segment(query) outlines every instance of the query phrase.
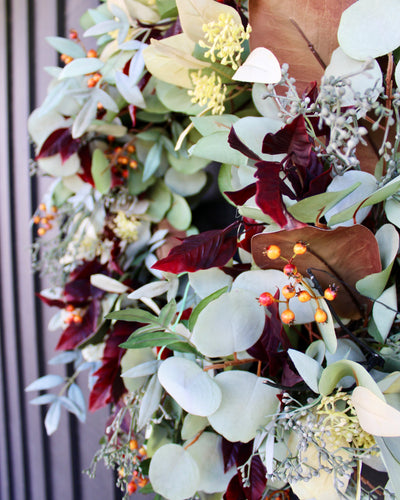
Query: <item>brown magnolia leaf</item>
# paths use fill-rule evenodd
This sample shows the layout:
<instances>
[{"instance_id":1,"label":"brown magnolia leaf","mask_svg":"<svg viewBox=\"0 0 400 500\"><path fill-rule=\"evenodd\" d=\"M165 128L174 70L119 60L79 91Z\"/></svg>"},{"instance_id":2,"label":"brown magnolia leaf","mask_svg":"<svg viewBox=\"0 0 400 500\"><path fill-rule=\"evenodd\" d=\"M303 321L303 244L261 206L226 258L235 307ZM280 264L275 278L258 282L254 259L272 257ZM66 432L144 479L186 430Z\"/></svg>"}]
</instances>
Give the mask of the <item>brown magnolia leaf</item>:
<instances>
[{"instance_id":1,"label":"brown magnolia leaf","mask_svg":"<svg viewBox=\"0 0 400 500\"><path fill-rule=\"evenodd\" d=\"M253 236L251 244L253 257L256 264L263 269L283 269L284 261L280 259L271 260L264 254L265 248L272 244L277 245L281 248L281 256L290 259L293 254L293 245L299 241L308 244L306 254L296 256L293 263L301 274L307 277L307 269L311 269L323 290L333 283L339 286L337 297L332 304L335 310L343 318L357 319L364 316L370 306L370 301L355 290L355 283L367 275L381 271L381 264L378 244L372 232L362 225L355 225L350 227L339 227L333 230L327 230L309 226L304 228L272 233L263 233Z\"/></svg>"},{"instance_id":2,"label":"brown magnolia leaf","mask_svg":"<svg viewBox=\"0 0 400 500\"><path fill-rule=\"evenodd\" d=\"M175 228L164 218L157 226L157 230L168 229L168 234L165 239L165 243L157 249L155 253L158 259L160 260L166 257L173 248L181 244L183 239L187 236L185 231L180 231Z\"/></svg>"},{"instance_id":3,"label":"brown magnolia leaf","mask_svg":"<svg viewBox=\"0 0 400 500\"><path fill-rule=\"evenodd\" d=\"M249 0L249 19L252 30L250 41L251 49L261 46L271 50L278 59L281 64L285 63L289 64L289 76L296 78L296 86L300 95L311 81L320 81L324 71L323 64L327 65L334 49L338 47L337 30L342 12L354 2L354 0L307 0L307 2L288 0ZM309 47L308 42L312 45L313 49Z\"/></svg>"}]
</instances>

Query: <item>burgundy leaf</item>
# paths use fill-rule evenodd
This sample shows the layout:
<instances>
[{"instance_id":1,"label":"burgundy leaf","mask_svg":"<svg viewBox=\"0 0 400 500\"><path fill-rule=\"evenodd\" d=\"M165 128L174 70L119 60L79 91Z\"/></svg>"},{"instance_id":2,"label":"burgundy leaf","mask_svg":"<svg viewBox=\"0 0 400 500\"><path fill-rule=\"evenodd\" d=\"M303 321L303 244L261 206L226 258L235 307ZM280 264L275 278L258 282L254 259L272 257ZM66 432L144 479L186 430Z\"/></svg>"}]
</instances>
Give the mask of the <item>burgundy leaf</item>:
<instances>
[{"instance_id":1,"label":"burgundy leaf","mask_svg":"<svg viewBox=\"0 0 400 500\"><path fill-rule=\"evenodd\" d=\"M261 158L241 141L237 135L234 129L234 127L231 127L230 132L228 138L228 142L231 147L239 151L243 154L249 158L257 161L261 160Z\"/></svg>"},{"instance_id":2,"label":"burgundy leaf","mask_svg":"<svg viewBox=\"0 0 400 500\"><path fill-rule=\"evenodd\" d=\"M285 153L291 156L293 162L298 165L308 166L309 158L311 152L312 142L307 132L304 117L300 115L289 124L274 134L270 133L265 136L263 142L262 152L269 154L281 154Z\"/></svg>"},{"instance_id":3,"label":"burgundy leaf","mask_svg":"<svg viewBox=\"0 0 400 500\"><path fill-rule=\"evenodd\" d=\"M226 472L233 466L238 465L239 453L241 446L244 444L240 442L231 442L226 439L223 436L222 441L222 450L224 466L224 471Z\"/></svg>"},{"instance_id":4,"label":"burgundy leaf","mask_svg":"<svg viewBox=\"0 0 400 500\"><path fill-rule=\"evenodd\" d=\"M82 318L82 323L71 323L63 332L56 347L56 350L68 350L73 349L94 333L96 329L101 308L99 301L92 301Z\"/></svg>"},{"instance_id":5,"label":"burgundy leaf","mask_svg":"<svg viewBox=\"0 0 400 500\"><path fill-rule=\"evenodd\" d=\"M249 488L242 485L246 500L259 500L263 497L263 493L265 489L267 483L266 474L266 469L259 456L255 454L252 458L250 466L250 473L249 478L250 484ZM239 479L242 483L242 478L240 474Z\"/></svg>"},{"instance_id":6,"label":"burgundy leaf","mask_svg":"<svg viewBox=\"0 0 400 500\"><path fill-rule=\"evenodd\" d=\"M287 222L288 222L281 196L281 183L280 176L281 164L276 162L263 162L265 161L256 163L257 170L255 176L258 180L256 184L256 202L262 211L264 213L268 215L278 224L282 227L286 226Z\"/></svg>"},{"instance_id":7,"label":"burgundy leaf","mask_svg":"<svg viewBox=\"0 0 400 500\"><path fill-rule=\"evenodd\" d=\"M233 476L223 497L224 500L246 500L246 497L241 483L239 477L239 473L234 476Z\"/></svg>"},{"instance_id":8,"label":"burgundy leaf","mask_svg":"<svg viewBox=\"0 0 400 500\"><path fill-rule=\"evenodd\" d=\"M59 299L51 299L39 293L37 293L36 296L44 303L49 306L52 306L61 308L65 308L66 304L63 300Z\"/></svg>"},{"instance_id":9,"label":"burgundy leaf","mask_svg":"<svg viewBox=\"0 0 400 500\"><path fill-rule=\"evenodd\" d=\"M61 156L62 164L73 154L77 151L80 145L80 139L73 139L69 128L60 128L51 133L42 146L37 156L36 155L36 160L49 157L55 155L59 153Z\"/></svg>"},{"instance_id":10,"label":"burgundy leaf","mask_svg":"<svg viewBox=\"0 0 400 500\"><path fill-rule=\"evenodd\" d=\"M222 267L232 258L236 251L237 247L237 239L236 234L229 236L230 231L234 229L238 226L239 222L235 222L223 230L212 230L185 238L181 244L171 249L168 256L158 261L152 268L177 274L181 272L194 272L203 269L208 269L212 267Z\"/></svg>"},{"instance_id":11,"label":"burgundy leaf","mask_svg":"<svg viewBox=\"0 0 400 500\"><path fill-rule=\"evenodd\" d=\"M228 191L223 193L231 200L231 201L237 205L241 206L242 205L250 198L256 194L256 183L253 183L237 191Z\"/></svg>"},{"instance_id":12,"label":"burgundy leaf","mask_svg":"<svg viewBox=\"0 0 400 500\"><path fill-rule=\"evenodd\" d=\"M94 181L91 173L92 159L90 149L88 143L79 148L78 154L80 159L81 166L81 170L78 174L79 176L84 182L88 183L94 187Z\"/></svg>"},{"instance_id":13,"label":"burgundy leaf","mask_svg":"<svg viewBox=\"0 0 400 500\"><path fill-rule=\"evenodd\" d=\"M127 340L131 333L140 326L138 323L119 321L115 323L106 344L102 360L102 366L93 374L98 377L90 394L89 401L89 411L95 411L111 403L117 403L126 390L121 377L121 369L120 362L123 355L127 350L119 347L119 345Z\"/></svg>"},{"instance_id":14,"label":"burgundy leaf","mask_svg":"<svg viewBox=\"0 0 400 500\"><path fill-rule=\"evenodd\" d=\"M293 371L289 364L287 358L284 362L283 367L283 372L281 381L282 385L289 387L291 387L298 383L303 381L302 377L297 374L297 373Z\"/></svg>"},{"instance_id":15,"label":"burgundy leaf","mask_svg":"<svg viewBox=\"0 0 400 500\"><path fill-rule=\"evenodd\" d=\"M251 239L254 235L259 233L264 230L264 224L258 224L252 219L244 217L243 219L244 231L241 236L238 246L246 251L251 252Z\"/></svg>"}]
</instances>

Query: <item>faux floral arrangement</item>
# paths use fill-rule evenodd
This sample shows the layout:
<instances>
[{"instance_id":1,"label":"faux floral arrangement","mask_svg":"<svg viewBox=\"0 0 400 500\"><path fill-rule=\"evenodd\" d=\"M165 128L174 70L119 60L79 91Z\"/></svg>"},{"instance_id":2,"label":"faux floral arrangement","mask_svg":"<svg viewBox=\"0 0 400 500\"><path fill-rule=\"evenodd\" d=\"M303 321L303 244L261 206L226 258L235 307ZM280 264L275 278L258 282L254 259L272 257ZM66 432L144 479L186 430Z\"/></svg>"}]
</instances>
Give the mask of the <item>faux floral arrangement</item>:
<instances>
[{"instance_id":1,"label":"faux floral arrangement","mask_svg":"<svg viewBox=\"0 0 400 500\"><path fill-rule=\"evenodd\" d=\"M241 499L280 498L321 499L400 498L400 338L396 279L400 221L399 172L400 114L399 20L400 4L395 0L343 0L327 6L315 0L295 7L291 1L137 0L109 0L82 16L83 38L72 29L69 39L51 37L47 40L60 54L65 67L47 68L53 78L45 101L30 117L29 130L36 147L36 166L55 179L33 218L39 236L34 246L35 264L52 277L53 286L39 294L44 303L59 309L49 328L62 331L52 363L74 363L75 373L67 379L50 373L33 382L27 390L57 389L38 396L31 403L49 405L44 425L50 435L57 429L62 406L84 421L86 404L75 378L86 369L89 374L91 412L110 404L113 410L90 474L100 459L119 472L118 483L128 496L138 489L164 499L209 498ZM215 228L213 219L202 233L192 225L192 210L200 210L216 172L223 202L233 206L233 216L225 228ZM85 48L86 37L96 39L96 49ZM381 471L375 483L364 470Z\"/></svg>"}]
</instances>

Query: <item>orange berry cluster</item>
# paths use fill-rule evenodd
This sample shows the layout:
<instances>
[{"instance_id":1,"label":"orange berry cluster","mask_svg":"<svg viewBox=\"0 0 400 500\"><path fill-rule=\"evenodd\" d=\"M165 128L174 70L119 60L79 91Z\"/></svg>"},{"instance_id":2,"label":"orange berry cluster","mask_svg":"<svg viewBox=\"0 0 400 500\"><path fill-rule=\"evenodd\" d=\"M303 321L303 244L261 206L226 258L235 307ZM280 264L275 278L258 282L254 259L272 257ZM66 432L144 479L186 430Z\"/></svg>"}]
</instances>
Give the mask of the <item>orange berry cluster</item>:
<instances>
[{"instance_id":1,"label":"orange berry cluster","mask_svg":"<svg viewBox=\"0 0 400 500\"><path fill-rule=\"evenodd\" d=\"M323 297L317 296L314 291L304 280L302 275L298 271L296 267L293 263L294 258L299 255L304 255L307 250L307 244L300 241L293 246L293 256L288 260L281 256L281 248L277 245L270 245L264 250L263 254L273 261L280 258L286 261L283 270L284 274L290 278L294 278L294 283L287 284L282 288L281 293L285 300L277 300L268 292L263 293L257 298L261 306L269 306L276 302L285 302L287 307L281 314L281 321L286 324L292 324L295 319L295 313L290 309L289 304L290 299L296 297L300 302L305 303L312 299L316 301L318 306L314 315L314 320L319 323L323 323L327 321L327 314L319 305L319 299L323 298L330 301L334 300L337 295L337 288L334 284L325 289Z\"/></svg>"},{"instance_id":2,"label":"orange berry cluster","mask_svg":"<svg viewBox=\"0 0 400 500\"><path fill-rule=\"evenodd\" d=\"M74 324L78 325L82 323L83 319L81 315L79 310L75 309L75 308L72 304L68 304L65 308L65 309L69 314L70 312L69 316L63 321L69 325Z\"/></svg>"},{"instance_id":3,"label":"orange berry cluster","mask_svg":"<svg viewBox=\"0 0 400 500\"><path fill-rule=\"evenodd\" d=\"M33 218L33 223L38 226L37 231L37 236L44 236L48 230L52 229L52 225L51 222L54 218L57 211L57 207L53 206L48 211L45 204L41 203L38 208Z\"/></svg>"},{"instance_id":4,"label":"orange berry cluster","mask_svg":"<svg viewBox=\"0 0 400 500\"><path fill-rule=\"evenodd\" d=\"M150 481L136 470L134 470L130 481L127 486L127 491L129 495L130 495L136 492L138 487L142 488ZM147 458L147 452L143 446L138 449L138 443L136 439L132 438L129 442L129 447L130 451L137 451L137 455L134 457L133 462L137 462L137 458L140 460ZM125 477L125 471L123 467L121 467L118 472L118 473L121 478ZM125 458L125 455L122 457Z\"/></svg>"},{"instance_id":5,"label":"orange berry cluster","mask_svg":"<svg viewBox=\"0 0 400 500\"><path fill-rule=\"evenodd\" d=\"M135 156L136 149L133 144L128 144L123 147L119 146L115 148L110 156L112 166L111 170L113 174L119 175L125 179L129 178L129 168L134 170L138 167L138 163ZM114 139L111 135L107 138L111 143Z\"/></svg>"}]
</instances>

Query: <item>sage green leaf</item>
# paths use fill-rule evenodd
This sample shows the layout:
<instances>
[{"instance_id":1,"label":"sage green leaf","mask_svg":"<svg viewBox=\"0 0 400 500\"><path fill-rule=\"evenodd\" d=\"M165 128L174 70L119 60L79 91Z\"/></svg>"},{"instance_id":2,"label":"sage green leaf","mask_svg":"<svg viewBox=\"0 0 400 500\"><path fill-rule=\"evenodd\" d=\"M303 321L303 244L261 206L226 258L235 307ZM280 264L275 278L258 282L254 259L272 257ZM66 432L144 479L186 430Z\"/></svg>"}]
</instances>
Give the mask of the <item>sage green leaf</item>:
<instances>
[{"instance_id":1,"label":"sage green leaf","mask_svg":"<svg viewBox=\"0 0 400 500\"><path fill-rule=\"evenodd\" d=\"M181 357L174 356L166 359L161 365L158 370L158 377L161 384L164 388L184 410L191 414L205 417L210 415L216 411L220 404L221 400L221 390L213 378L196 363L188 359Z\"/></svg>"},{"instance_id":2,"label":"sage green leaf","mask_svg":"<svg viewBox=\"0 0 400 500\"><path fill-rule=\"evenodd\" d=\"M90 97L83 106L80 110L74 121L72 128L71 134L74 139L81 137L87 130L95 118L97 113L97 100Z\"/></svg>"},{"instance_id":3,"label":"sage green leaf","mask_svg":"<svg viewBox=\"0 0 400 500\"><path fill-rule=\"evenodd\" d=\"M188 273L189 281L191 286L199 297L203 299L220 290L224 287L225 291L232 283L233 279L219 268L209 268L211 269L200 270L192 273Z\"/></svg>"},{"instance_id":4,"label":"sage green leaf","mask_svg":"<svg viewBox=\"0 0 400 500\"><path fill-rule=\"evenodd\" d=\"M130 392L134 392L140 389L147 380L149 375L153 375L157 371L158 363L152 348L144 348L142 349L128 349L121 359L121 364L122 378L125 386Z\"/></svg>"},{"instance_id":5,"label":"sage green leaf","mask_svg":"<svg viewBox=\"0 0 400 500\"><path fill-rule=\"evenodd\" d=\"M304 381L311 389L314 392L318 394L319 393L318 384L322 371L321 364L317 361L309 356L299 351L293 349L289 349L288 353L291 359L294 364L297 371Z\"/></svg>"},{"instance_id":6,"label":"sage green leaf","mask_svg":"<svg viewBox=\"0 0 400 500\"><path fill-rule=\"evenodd\" d=\"M186 200L181 196L177 194L172 193L172 205L166 215L167 219L173 227L179 230L185 231L184 230L188 229L191 224L192 216L190 208Z\"/></svg>"},{"instance_id":7,"label":"sage green leaf","mask_svg":"<svg viewBox=\"0 0 400 500\"><path fill-rule=\"evenodd\" d=\"M386 216L390 222L399 228L400 228L400 202L396 200L398 199L392 198L390 198L386 201L385 206L385 212Z\"/></svg>"},{"instance_id":8,"label":"sage green leaf","mask_svg":"<svg viewBox=\"0 0 400 500\"><path fill-rule=\"evenodd\" d=\"M91 58L86 57L82 58L75 59L65 66L62 70L59 76L59 80L60 79L70 78L89 74L98 71L105 65L100 59L96 58Z\"/></svg>"},{"instance_id":9,"label":"sage green leaf","mask_svg":"<svg viewBox=\"0 0 400 500\"><path fill-rule=\"evenodd\" d=\"M47 36L46 41L56 50L61 54L65 54L75 59L81 58L85 58L86 54L85 50L77 43L73 41L66 38L55 36Z\"/></svg>"},{"instance_id":10,"label":"sage green leaf","mask_svg":"<svg viewBox=\"0 0 400 500\"><path fill-rule=\"evenodd\" d=\"M60 375L50 374L41 377L36 380L30 384L25 388L25 391L48 390L47 389L53 388L61 384L65 381L65 378Z\"/></svg>"},{"instance_id":11,"label":"sage green leaf","mask_svg":"<svg viewBox=\"0 0 400 500\"><path fill-rule=\"evenodd\" d=\"M321 365L325 357L326 349L325 343L321 340L316 340L309 345L305 352L306 355L314 359Z\"/></svg>"},{"instance_id":12,"label":"sage green leaf","mask_svg":"<svg viewBox=\"0 0 400 500\"><path fill-rule=\"evenodd\" d=\"M248 349L258 340L262 333L265 321L265 312L259 305L254 294L242 289L236 289L222 295L208 304L199 314L194 328L191 340L198 350L203 354L210 357L227 356Z\"/></svg>"},{"instance_id":13,"label":"sage green leaf","mask_svg":"<svg viewBox=\"0 0 400 500\"><path fill-rule=\"evenodd\" d=\"M150 202L149 207L146 213L149 215L154 222L158 222L162 220L169 209L170 209L172 201L172 194L168 188L163 181L159 180L154 186L152 186L148 193L148 198Z\"/></svg>"},{"instance_id":14,"label":"sage green leaf","mask_svg":"<svg viewBox=\"0 0 400 500\"><path fill-rule=\"evenodd\" d=\"M174 299L170 301L161 309L159 316L159 320L161 324L165 327L169 326L176 315L177 311L177 305L175 300Z\"/></svg>"},{"instance_id":15,"label":"sage green leaf","mask_svg":"<svg viewBox=\"0 0 400 500\"><path fill-rule=\"evenodd\" d=\"M117 123L108 123L103 120L94 119L91 124L88 128L88 131L94 131L100 134L107 135L111 135L115 137L123 137L127 132L127 128L124 126Z\"/></svg>"},{"instance_id":16,"label":"sage green leaf","mask_svg":"<svg viewBox=\"0 0 400 500\"><path fill-rule=\"evenodd\" d=\"M192 438L204 429L209 425L208 419L206 417L202 417L197 415L187 414L183 421L181 432L181 436L183 440L186 440Z\"/></svg>"},{"instance_id":17,"label":"sage green leaf","mask_svg":"<svg viewBox=\"0 0 400 500\"><path fill-rule=\"evenodd\" d=\"M227 292L228 288L227 286L216 291L210 295L204 298L192 311L190 316L188 325L190 331L192 331L196 323L198 317L200 313L209 303L218 298L222 295Z\"/></svg>"},{"instance_id":18,"label":"sage green leaf","mask_svg":"<svg viewBox=\"0 0 400 500\"><path fill-rule=\"evenodd\" d=\"M209 160L202 158L197 157L193 155L189 157L186 157L180 154L176 156L169 153L168 156L168 160L171 166L177 171L186 174L193 174L205 168L209 164Z\"/></svg>"},{"instance_id":19,"label":"sage green leaf","mask_svg":"<svg viewBox=\"0 0 400 500\"><path fill-rule=\"evenodd\" d=\"M111 293L116 293L121 294L127 292L130 288L119 281L108 276L103 274L94 274L90 276L90 282L93 286Z\"/></svg>"},{"instance_id":20,"label":"sage green leaf","mask_svg":"<svg viewBox=\"0 0 400 500\"><path fill-rule=\"evenodd\" d=\"M337 340L337 348L334 353L330 353L329 351L325 353L326 360L327 366L343 359L349 360L363 364L366 358L359 347L353 341L349 339L342 338ZM340 380L338 386L345 388L351 387L354 383L354 378L351 376L347 376Z\"/></svg>"},{"instance_id":21,"label":"sage green leaf","mask_svg":"<svg viewBox=\"0 0 400 500\"><path fill-rule=\"evenodd\" d=\"M400 34L398 28L400 21L400 3L396 0L386 0L383 2L379 0L361 0L354 3L343 12L338 29L338 38L339 44L346 54L350 57L360 60L382 56L396 49L400 44Z\"/></svg>"},{"instance_id":22,"label":"sage green leaf","mask_svg":"<svg viewBox=\"0 0 400 500\"><path fill-rule=\"evenodd\" d=\"M94 96L93 98L97 99L103 106L106 109L111 111L115 113L119 113L119 108L117 104L113 98L107 93L103 90L99 88L95 88L92 95Z\"/></svg>"},{"instance_id":23,"label":"sage green leaf","mask_svg":"<svg viewBox=\"0 0 400 500\"><path fill-rule=\"evenodd\" d=\"M108 319L114 319L118 320L127 321L147 323L158 323L158 317L148 312L141 309L125 309L118 311L114 311L110 313L105 317Z\"/></svg>"},{"instance_id":24,"label":"sage green leaf","mask_svg":"<svg viewBox=\"0 0 400 500\"><path fill-rule=\"evenodd\" d=\"M356 286L357 290L364 295L373 299L377 299L382 294L390 275L399 247L399 236L395 228L390 224L385 224L378 230L375 236L379 246L380 256L382 264L382 271L367 276L356 282Z\"/></svg>"},{"instance_id":25,"label":"sage green leaf","mask_svg":"<svg viewBox=\"0 0 400 500\"><path fill-rule=\"evenodd\" d=\"M178 14L176 5L175 0L156 0L157 8L162 20L163 19L169 17L177 17Z\"/></svg>"},{"instance_id":26,"label":"sage green leaf","mask_svg":"<svg viewBox=\"0 0 400 500\"><path fill-rule=\"evenodd\" d=\"M395 178L384 186L378 189L364 199L364 201L356 203L330 218L329 223L332 226L352 219L355 213L364 207L368 207L381 202L385 200L389 197L396 193L400 188L400 178Z\"/></svg>"},{"instance_id":27,"label":"sage green leaf","mask_svg":"<svg viewBox=\"0 0 400 500\"><path fill-rule=\"evenodd\" d=\"M346 376L352 376L355 380L357 384L367 388L384 401L384 397L377 384L365 368L358 363L350 360L340 360L328 366L323 371L319 383L319 392L323 395L329 395L335 388L341 379Z\"/></svg>"},{"instance_id":28,"label":"sage green leaf","mask_svg":"<svg viewBox=\"0 0 400 500\"><path fill-rule=\"evenodd\" d=\"M49 436L53 434L57 430L59 423L61 415L61 402L58 397L50 406L46 414L45 420L44 422L46 430L47 435Z\"/></svg>"},{"instance_id":29,"label":"sage green leaf","mask_svg":"<svg viewBox=\"0 0 400 500\"><path fill-rule=\"evenodd\" d=\"M187 115L197 115L205 108L200 106L197 104L193 104L187 90L165 82L158 79L156 86L157 96L164 105L164 106L172 111L184 113Z\"/></svg>"},{"instance_id":30,"label":"sage green leaf","mask_svg":"<svg viewBox=\"0 0 400 500\"><path fill-rule=\"evenodd\" d=\"M181 196L185 197L194 195L200 192L205 186L207 182L207 174L203 171L199 171L193 174L188 174L181 172L176 171L174 168L170 168L166 173L164 177L164 180L166 184L172 191Z\"/></svg>"},{"instance_id":31,"label":"sage green leaf","mask_svg":"<svg viewBox=\"0 0 400 500\"><path fill-rule=\"evenodd\" d=\"M229 163L235 165L245 165L247 162L247 157L238 151L231 148L228 143L228 138L229 132L218 132L201 138L195 145L190 148L189 153L196 156L212 161L216 161L222 163Z\"/></svg>"},{"instance_id":32,"label":"sage green leaf","mask_svg":"<svg viewBox=\"0 0 400 500\"><path fill-rule=\"evenodd\" d=\"M154 176L149 178L146 182L143 182L141 169L130 169L128 180L128 190L130 195L134 196L138 195L145 191L152 185L156 182L156 178Z\"/></svg>"},{"instance_id":33,"label":"sage green leaf","mask_svg":"<svg viewBox=\"0 0 400 500\"><path fill-rule=\"evenodd\" d=\"M378 342L384 343L391 329L394 320L397 314L397 300L396 285L394 284L383 292L374 304L372 312L373 318L379 335L378 338L374 337Z\"/></svg>"},{"instance_id":34,"label":"sage green leaf","mask_svg":"<svg viewBox=\"0 0 400 500\"><path fill-rule=\"evenodd\" d=\"M375 440L379 448L381 453L381 457L386 467L389 476L390 482L394 492L400 492L400 437L382 437L376 436Z\"/></svg>"},{"instance_id":35,"label":"sage green leaf","mask_svg":"<svg viewBox=\"0 0 400 500\"><path fill-rule=\"evenodd\" d=\"M92 160L91 171L94 182L96 188L100 193L105 194L110 190L111 184L111 171L109 161L105 155L100 149L96 149L93 154Z\"/></svg>"},{"instance_id":36,"label":"sage green leaf","mask_svg":"<svg viewBox=\"0 0 400 500\"><path fill-rule=\"evenodd\" d=\"M212 432L203 432L197 441L190 445L190 442L185 443L187 450L194 459L199 467L200 477L198 489L209 494L217 492L225 492L231 479L237 472L236 467L231 467L225 473L224 466L224 460L222 452L222 437Z\"/></svg>"},{"instance_id":37,"label":"sage green leaf","mask_svg":"<svg viewBox=\"0 0 400 500\"><path fill-rule=\"evenodd\" d=\"M219 373L214 379L221 389L222 401L217 411L208 417L211 426L220 434L231 442L241 441L245 443L254 438L258 430L266 425L277 411L280 403L277 397L280 391L266 384L266 379L259 377L249 372L237 370L232 370Z\"/></svg>"},{"instance_id":38,"label":"sage green leaf","mask_svg":"<svg viewBox=\"0 0 400 500\"><path fill-rule=\"evenodd\" d=\"M149 478L155 492L168 500L183 500L192 497L196 492L198 488L200 476L198 465L189 452L179 445L170 443L160 447L154 454L150 464L149 473Z\"/></svg>"},{"instance_id":39,"label":"sage green leaf","mask_svg":"<svg viewBox=\"0 0 400 500\"><path fill-rule=\"evenodd\" d=\"M148 384L140 405L138 418L138 422L137 426L139 431L145 427L150 420L152 416L158 409L163 392L162 388L158 380L157 374L154 374L151 378Z\"/></svg>"},{"instance_id":40,"label":"sage green leaf","mask_svg":"<svg viewBox=\"0 0 400 500\"><path fill-rule=\"evenodd\" d=\"M299 221L307 223L315 223L330 210L330 209L360 186L360 182L356 183L348 188L340 191L328 192L323 193L305 198L292 205L287 207L288 212Z\"/></svg>"},{"instance_id":41,"label":"sage green leaf","mask_svg":"<svg viewBox=\"0 0 400 500\"><path fill-rule=\"evenodd\" d=\"M161 142L156 142L150 149L145 161L143 175L143 182L147 181L156 171L160 165L161 160L162 146Z\"/></svg>"},{"instance_id":42,"label":"sage green leaf","mask_svg":"<svg viewBox=\"0 0 400 500\"><path fill-rule=\"evenodd\" d=\"M59 207L64 204L67 199L73 194L73 192L65 186L61 180L55 185L55 186L53 190L51 200L52 198L52 204L56 206L57 207Z\"/></svg>"},{"instance_id":43,"label":"sage green leaf","mask_svg":"<svg viewBox=\"0 0 400 500\"><path fill-rule=\"evenodd\" d=\"M142 297L152 298L161 295L167 291L170 285L166 280L161 280L163 281L159 281L148 283L137 289L133 292L128 295L129 300L138 300Z\"/></svg>"},{"instance_id":44,"label":"sage green leaf","mask_svg":"<svg viewBox=\"0 0 400 500\"><path fill-rule=\"evenodd\" d=\"M215 115L196 117L191 117L191 120L196 129L199 131L202 136L208 136L214 134L214 133L225 132L229 133L231 127L240 119L234 115L227 115L221 115L213 116Z\"/></svg>"}]
</instances>

